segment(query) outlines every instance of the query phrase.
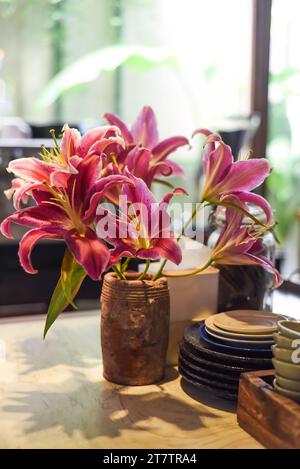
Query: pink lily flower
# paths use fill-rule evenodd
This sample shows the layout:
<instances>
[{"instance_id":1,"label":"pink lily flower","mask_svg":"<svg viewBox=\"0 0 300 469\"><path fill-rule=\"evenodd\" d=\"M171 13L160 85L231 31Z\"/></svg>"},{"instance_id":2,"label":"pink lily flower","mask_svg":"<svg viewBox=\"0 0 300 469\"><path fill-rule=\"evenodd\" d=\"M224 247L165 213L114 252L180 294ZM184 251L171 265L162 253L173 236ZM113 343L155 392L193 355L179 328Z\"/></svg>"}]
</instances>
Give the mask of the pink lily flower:
<instances>
[{"instance_id":1,"label":"pink lily flower","mask_svg":"<svg viewBox=\"0 0 300 469\"><path fill-rule=\"evenodd\" d=\"M76 260L86 271L92 279L97 280L108 265L110 258L110 252L104 242L98 238L94 230L94 217L91 211L91 206L95 197L99 200L112 185L131 182L128 178L122 175L113 175L106 178L100 178L101 166L101 161L97 155L80 160L77 166L77 172L69 177L66 188L53 188L48 185L48 191L34 189L32 193L37 205L19 210L4 220L1 225L2 234L9 238L13 237L10 228L11 222L33 228L25 234L20 242L19 253L20 263L26 272L33 273L37 272L32 266L30 258L31 252L36 243L42 239L55 239L64 240ZM88 220L85 212L89 212Z\"/></svg>"},{"instance_id":2,"label":"pink lily flower","mask_svg":"<svg viewBox=\"0 0 300 469\"><path fill-rule=\"evenodd\" d=\"M218 264L231 265L253 265L260 266L274 275L273 289L281 285L282 279L279 273L268 259L262 255L263 251L262 239L257 237L261 234L252 227L241 226L244 215L236 209L226 208L226 219L224 227L219 237L218 241L211 254L212 261ZM223 198L229 202L238 203L237 197L230 195Z\"/></svg>"},{"instance_id":3,"label":"pink lily flower","mask_svg":"<svg viewBox=\"0 0 300 469\"><path fill-rule=\"evenodd\" d=\"M14 174L16 177L12 182L12 187L5 192L6 196L13 199L15 209L20 209L21 202L26 203L33 190L47 190L43 184L46 183L51 186L62 187L66 187L69 177L73 174L77 174L77 166L83 158L96 154L101 155L112 145L125 145L123 140L119 134L119 129L114 126L104 126L92 129L81 136L78 130L72 129L65 125L63 136L60 147L55 139L55 147L49 150L43 149L40 159L34 157L17 159L9 163L7 171Z\"/></svg>"},{"instance_id":4,"label":"pink lily flower","mask_svg":"<svg viewBox=\"0 0 300 469\"><path fill-rule=\"evenodd\" d=\"M78 159L75 155L75 147L78 143L80 139L80 133L75 129L71 129L66 125L60 149L56 141L56 146L48 151L44 148L42 154L42 160L34 157L21 158L11 161L8 166L7 171L14 174L16 177L12 182L12 187L4 192L8 198L13 197L13 201L15 209L20 209L20 202L27 203L29 194L31 195L32 190L45 190L44 182L50 185L65 186L70 175L78 173L76 167L78 163Z\"/></svg>"},{"instance_id":5,"label":"pink lily flower","mask_svg":"<svg viewBox=\"0 0 300 469\"><path fill-rule=\"evenodd\" d=\"M58 166L58 164L48 163L32 156L28 158L20 158L9 163L7 170L10 173L12 173L17 177L12 180L12 187L5 191L6 198L13 198L13 202L15 210L19 210L22 202L27 204L28 196L31 196L33 190L46 190L43 184L44 183L51 185L66 185L68 177L72 174L76 174L77 172L75 165L71 161L67 168Z\"/></svg>"},{"instance_id":6,"label":"pink lily flower","mask_svg":"<svg viewBox=\"0 0 300 469\"><path fill-rule=\"evenodd\" d=\"M25 181L21 178L15 178L12 180L11 187L3 192L9 201L12 197L13 199L13 204L15 209L20 209L21 203L26 204L28 203L29 196L28 195L34 186L31 182L27 182Z\"/></svg>"},{"instance_id":7,"label":"pink lily flower","mask_svg":"<svg viewBox=\"0 0 300 469\"><path fill-rule=\"evenodd\" d=\"M198 129L192 135L203 134L207 137L204 147L203 161L205 180L201 200L210 202L217 201L224 201L224 197L228 194L233 194L237 196L236 203L240 206L247 202L255 204L261 207L266 215L267 223L272 223L273 219L272 209L267 201L259 195L250 192L261 184L271 172L269 162L263 158L256 158L234 162L231 148L222 141L220 136L206 129Z\"/></svg>"},{"instance_id":8,"label":"pink lily flower","mask_svg":"<svg viewBox=\"0 0 300 469\"><path fill-rule=\"evenodd\" d=\"M119 128L127 146L130 150L123 167L127 166L131 173L145 181L148 187L150 187L154 179L161 176L183 176L183 169L176 163L168 159L169 155L181 146L189 145L188 139L181 136L172 137L159 142L159 138L156 118L154 112L150 106L145 106L141 111L130 131L126 125L120 118L113 114L107 112L104 116L109 123Z\"/></svg>"},{"instance_id":9,"label":"pink lily flower","mask_svg":"<svg viewBox=\"0 0 300 469\"><path fill-rule=\"evenodd\" d=\"M167 259L177 264L181 263L181 250L170 228L171 219L167 212L167 207L169 202L174 195L187 194L183 189L176 189L166 195L161 202L157 201L143 180L137 178L126 170L126 175L132 184L123 184L121 196L125 197L125 203L121 204L119 215L107 210L98 210L97 217L97 235L105 240L114 247L111 252L111 265L116 263L123 257L136 257L142 259L149 259L153 260L162 258ZM108 225L110 230L105 230Z\"/></svg>"},{"instance_id":10,"label":"pink lily flower","mask_svg":"<svg viewBox=\"0 0 300 469\"><path fill-rule=\"evenodd\" d=\"M69 158L73 156L77 156L83 158L96 154L100 156L100 155L108 153L107 149L111 146L119 145L121 148L125 147L125 141L121 136L119 128L113 125L100 126L89 130L81 137L80 134L76 129L70 129L66 124L61 146L63 154Z\"/></svg>"}]
</instances>

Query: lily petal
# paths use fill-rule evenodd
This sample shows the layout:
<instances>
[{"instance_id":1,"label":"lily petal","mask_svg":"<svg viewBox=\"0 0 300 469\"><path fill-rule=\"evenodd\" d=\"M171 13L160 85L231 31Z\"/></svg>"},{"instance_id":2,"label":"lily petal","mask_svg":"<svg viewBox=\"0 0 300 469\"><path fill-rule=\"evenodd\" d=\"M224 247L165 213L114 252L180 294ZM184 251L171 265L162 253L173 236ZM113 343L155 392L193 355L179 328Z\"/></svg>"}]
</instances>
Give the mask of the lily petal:
<instances>
[{"instance_id":1,"label":"lily petal","mask_svg":"<svg viewBox=\"0 0 300 469\"><path fill-rule=\"evenodd\" d=\"M114 114L110 113L106 113L105 112L104 117L111 125L115 125L116 126L120 129L121 133L125 140L127 144L132 144L133 142L133 138L131 133L125 124L119 117Z\"/></svg>"},{"instance_id":2,"label":"lily petal","mask_svg":"<svg viewBox=\"0 0 300 469\"><path fill-rule=\"evenodd\" d=\"M174 161L168 159L163 162L168 165L171 171L171 176L173 177L175 176L184 177L185 173L184 174L184 169L178 164ZM159 169L159 166L158 167Z\"/></svg>"},{"instance_id":3,"label":"lily petal","mask_svg":"<svg viewBox=\"0 0 300 469\"><path fill-rule=\"evenodd\" d=\"M170 201L174 196L179 195L188 195L188 193L185 189L181 188L175 188L174 190L166 194L161 201L159 205L161 209L164 206L165 209L167 204L168 205Z\"/></svg>"},{"instance_id":4,"label":"lily petal","mask_svg":"<svg viewBox=\"0 0 300 469\"><path fill-rule=\"evenodd\" d=\"M214 253L221 250L223 251L228 244L232 244L237 236L237 234L240 234L242 221L245 215L240 211L236 209L232 208L226 208L226 219L225 224L221 232L217 242L213 250L212 256L214 257ZM242 205L242 203L236 196L232 195L228 195L221 199L225 202L230 202L236 205ZM247 208L246 206L242 208Z\"/></svg>"},{"instance_id":5,"label":"lily petal","mask_svg":"<svg viewBox=\"0 0 300 469\"><path fill-rule=\"evenodd\" d=\"M189 143L188 139L182 136L174 136L176 137L171 137L162 141L158 144L152 149L152 153L154 158L153 161L156 162L163 160L171 153L175 151L177 149L182 146L189 145Z\"/></svg>"},{"instance_id":6,"label":"lily petal","mask_svg":"<svg viewBox=\"0 0 300 469\"><path fill-rule=\"evenodd\" d=\"M66 187L67 185L68 180L72 173L73 174L77 174L78 172L76 168L74 168L71 164L67 164L69 165L64 168L63 168L53 171L50 175L50 184L51 186L62 187Z\"/></svg>"},{"instance_id":7,"label":"lily petal","mask_svg":"<svg viewBox=\"0 0 300 469\"><path fill-rule=\"evenodd\" d=\"M172 238L159 238L161 239L156 239L152 241L151 249L140 249L136 254L138 258L145 259L151 259L153 260L162 258L167 259L177 265L181 263L182 257L181 250L178 243Z\"/></svg>"},{"instance_id":8,"label":"lily petal","mask_svg":"<svg viewBox=\"0 0 300 469\"><path fill-rule=\"evenodd\" d=\"M103 138L94 143L90 148L87 154L87 156L89 156L95 154L101 156L103 153L111 151L113 153L115 153L115 149L116 145L118 145L122 148L124 149L125 145L125 143L124 139L120 136L115 136L117 137Z\"/></svg>"},{"instance_id":9,"label":"lily petal","mask_svg":"<svg viewBox=\"0 0 300 469\"><path fill-rule=\"evenodd\" d=\"M156 208L152 210L151 217L151 237L156 238L163 238L170 237L171 231L172 233L171 226L171 218L167 211L168 205L171 199L176 195L187 195L187 193L184 189L180 188L175 188L174 190L166 194L160 202L154 206Z\"/></svg>"},{"instance_id":10,"label":"lily petal","mask_svg":"<svg viewBox=\"0 0 300 469\"><path fill-rule=\"evenodd\" d=\"M46 231L39 229L34 229L27 232L21 239L18 252L19 256L20 263L23 268L27 273L34 274L38 272L38 270L34 269L31 262L31 254L32 250L38 241L42 239L59 239L60 237L54 232Z\"/></svg>"},{"instance_id":11,"label":"lily petal","mask_svg":"<svg viewBox=\"0 0 300 469\"><path fill-rule=\"evenodd\" d=\"M21 202L27 204L29 196L31 193L32 189L37 188L42 186L38 183L34 182L26 181L20 178L14 178L12 181L12 187L4 191L5 196L9 199L13 198L13 204L15 209L17 210L21 209Z\"/></svg>"},{"instance_id":12,"label":"lily petal","mask_svg":"<svg viewBox=\"0 0 300 469\"><path fill-rule=\"evenodd\" d=\"M216 263L222 265L222 264L227 265L255 265L263 268L269 272L274 275L273 288L277 288L282 284L283 280L279 272L275 268L271 262L266 258L262 256L256 256L252 254L246 253L244 254L239 254L226 256L216 259Z\"/></svg>"},{"instance_id":13,"label":"lily petal","mask_svg":"<svg viewBox=\"0 0 300 469\"><path fill-rule=\"evenodd\" d=\"M149 106L144 106L132 127L131 132L133 139L135 143L149 149L153 149L153 147L157 144L158 140L158 136L157 123L155 115L153 109Z\"/></svg>"},{"instance_id":14,"label":"lily petal","mask_svg":"<svg viewBox=\"0 0 300 469\"><path fill-rule=\"evenodd\" d=\"M257 256L251 254L247 254L249 264L252 261L263 268L269 272L274 275L274 279L273 283L272 288L277 288L283 283L283 279L278 271L274 266L271 261L269 261L266 257L262 256L257 257Z\"/></svg>"},{"instance_id":15,"label":"lily petal","mask_svg":"<svg viewBox=\"0 0 300 469\"><path fill-rule=\"evenodd\" d=\"M98 155L92 155L82 159L80 163L77 168L78 170L78 174L71 177L68 182L68 192L73 195L73 204L77 211L83 206L83 201L87 200L87 196L92 192L97 181L100 179L102 166L101 160Z\"/></svg>"},{"instance_id":16,"label":"lily petal","mask_svg":"<svg viewBox=\"0 0 300 469\"><path fill-rule=\"evenodd\" d=\"M119 216L109 210L105 207L98 205L96 216L96 231L97 235L100 239L104 239L112 245L117 246L124 242L120 239L128 239L128 237L134 239L138 239L138 233L134 226L130 222L130 221L126 215L121 213Z\"/></svg>"},{"instance_id":17,"label":"lily petal","mask_svg":"<svg viewBox=\"0 0 300 469\"><path fill-rule=\"evenodd\" d=\"M6 218L1 224L0 229L3 235L9 238L13 238L10 227L11 223L12 223L35 228L40 228L44 231L51 231L55 229L57 234L62 234L68 227L69 220L68 219L63 211L57 207L47 206L46 204L27 208L18 211Z\"/></svg>"},{"instance_id":18,"label":"lily petal","mask_svg":"<svg viewBox=\"0 0 300 469\"><path fill-rule=\"evenodd\" d=\"M151 157L151 151L148 149L142 147L140 148L136 148L128 154L127 163L128 170L132 173L137 177L147 181L149 173L149 169Z\"/></svg>"},{"instance_id":19,"label":"lily petal","mask_svg":"<svg viewBox=\"0 0 300 469\"><path fill-rule=\"evenodd\" d=\"M119 130L114 126L101 126L92 129L86 132L82 137L77 149L77 155L80 157L84 158L88 153L92 146L99 140L101 140L106 137L106 135L112 131L115 133Z\"/></svg>"},{"instance_id":20,"label":"lily petal","mask_svg":"<svg viewBox=\"0 0 300 469\"><path fill-rule=\"evenodd\" d=\"M257 159L252 159L245 161L238 161L233 164L226 175L225 181L221 181L219 185L221 187L215 186L214 191L222 190L222 193L228 193L232 191L250 191L259 186L266 178L270 174L271 170L270 164L267 160L263 158Z\"/></svg>"},{"instance_id":21,"label":"lily petal","mask_svg":"<svg viewBox=\"0 0 300 469\"><path fill-rule=\"evenodd\" d=\"M192 134L192 139L195 135L200 134L201 134L207 137L209 137L213 136L214 141L219 141L221 140L221 136L218 134L206 128L198 128L200 129L196 129Z\"/></svg>"},{"instance_id":22,"label":"lily petal","mask_svg":"<svg viewBox=\"0 0 300 469\"><path fill-rule=\"evenodd\" d=\"M110 260L107 268L108 268L118 263L122 257L131 257L129 258L135 257L136 253L136 250L132 247L134 246L126 245L124 242L120 241L116 247L110 251Z\"/></svg>"},{"instance_id":23,"label":"lily petal","mask_svg":"<svg viewBox=\"0 0 300 469\"><path fill-rule=\"evenodd\" d=\"M45 162L37 158L33 157L29 157L27 158L21 158L11 161L8 166L7 171L14 174L16 176L28 181L41 183L45 181L49 183L50 181L50 174L56 169L57 169L55 165Z\"/></svg>"},{"instance_id":24,"label":"lily petal","mask_svg":"<svg viewBox=\"0 0 300 469\"><path fill-rule=\"evenodd\" d=\"M87 228L85 235L81 235L75 230L71 230L66 234L65 239L68 247L78 263L82 266L93 280L98 280L108 264L110 257L110 252L106 245L99 239L94 231L89 228Z\"/></svg>"},{"instance_id":25,"label":"lily petal","mask_svg":"<svg viewBox=\"0 0 300 469\"><path fill-rule=\"evenodd\" d=\"M124 170L124 175L127 177L131 184L123 186L123 192L127 195L129 200L131 203L144 201L148 201L155 202L156 200L154 196L145 183L142 179L137 177L131 173L126 166Z\"/></svg>"},{"instance_id":26,"label":"lily petal","mask_svg":"<svg viewBox=\"0 0 300 469\"><path fill-rule=\"evenodd\" d=\"M261 208L264 212L266 216L266 223L269 224L273 223L274 219L273 216L273 212L271 207L268 201L263 197L257 194L249 192L238 192L234 194L237 196L236 203L237 205L241 205L239 201L243 203L241 204L249 203L253 204Z\"/></svg>"},{"instance_id":27,"label":"lily petal","mask_svg":"<svg viewBox=\"0 0 300 469\"><path fill-rule=\"evenodd\" d=\"M105 177L101 178L97 183L95 183L92 189L91 194L89 198L89 204L84 213L83 220L85 223L89 223L95 217L97 208L99 202L106 192L108 192L112 187L117 186L121 184L131 184L133 183L129 178L124 175L112 175Z\"/></svg>"},{"instance_id":28,"label":"lily petal","mask_svg":"<svg viewBox=\"0 0 300 469\"><path fill-rule=\"evenodd\" d=\"M66 162L68 162L72 156L76 155L77 153L77 149L80 143L81 137L80 133L77 129L71 128L66 124L64 126L64 131L61 143L61 151L63 155Z\"/></svg>"},{"instance_id":29,"label":"lily petal","mask_svg":"<svg viewBox=\"0 0 300 469\"><path fill-rule=\"evenodd\" d=\"M203 191L203 197L207 197L218 192L218 188L217 184L220 183L223 192L223 184L222 182L225 177L227 182L227 175L233 165L233 158L231 148L221 142L217 148L208 155L207 155L205 167L206 180L205 185Z\"/></svg>"},{"instance_id":30,"label":"lily petal","mask_svg":"<svg viewBox=\"0 0 300 469\"><path fill-rule=\"evenodd\" d=\"M210 129L201 128L196 130L195 130L192 135L192 139L196 134L201 134L207 137L204 144L203 163L205 173L207 169L206 170L207 161L211 152L215 151L215 144L216 142L220 142L222 140L220 135L209 130Z\"/></svg>"},{"instance_id":31,"label":"lily petal","mask_svg":"<svg viewBox=\"0 0 300 469\"><path fill-rule=\"evenodd\" d=\"M161 176L165 177L184 176L184 171L178 164L168 159L163 161L162 161L155 164L151 166L147 180L149 181L148 186L149 188L154 178Z\"/></svg>"}]
</instances>

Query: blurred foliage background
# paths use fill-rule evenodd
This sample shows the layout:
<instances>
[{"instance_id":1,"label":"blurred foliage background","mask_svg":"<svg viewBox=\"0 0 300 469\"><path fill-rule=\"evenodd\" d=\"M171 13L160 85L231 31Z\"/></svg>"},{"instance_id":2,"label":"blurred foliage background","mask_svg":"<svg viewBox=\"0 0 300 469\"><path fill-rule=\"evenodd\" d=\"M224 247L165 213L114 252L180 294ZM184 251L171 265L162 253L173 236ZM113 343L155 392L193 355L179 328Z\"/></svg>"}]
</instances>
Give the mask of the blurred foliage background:
<instances>
[{"instance_id":1,"label":"blurred foliage background","mask_svg":"<svg viewBox=\"0 0 300 469\"><path fill-rule=\"evenodd\" d=\"M278 233L282 241L287 244L296 224L296 215L300 207L300 143L299 120L300 98L300 59L299 50L300 32L299 28L300 2L296 0L273 0L272 13L271 40L271 54L269 88L269 139L267 154L273 166L273 171L268 181L268 185L270 193L270 199L276 210L276 217L278 221Z\"/></svg>"},{"instance_id":2,"label":"blurred foliage background","mask_svg":"<svg viewBox=\"0 0 300 469\"><path fill-rule=\"evenodd\" d=\"M209 127L218 130L230 116L247 116L250 110L251 58L252 30L251 24L252 0L184 0L121 0L0 0L0 116L18 116L33 124L68 121L80 125L83 130L99 123L104 112L111 111L119 113L130 124L144 104L152 105L157 114L162 138L175 134L190 134L197 127ZM272 0L271 55L269 89L269 138L267 154L274 168L268 183L269 197L274 206L279 224L278 235L287 246L291 234L296 228L296 214L300 206L299 184L300 172L300 135L298 121L300 105L300 79L299 30L300 0ZM200 142L196 142L192 151L179 150L175 159L185 166L187 177L184 186L196 197L200 157Z\"/></svg>"}]
</instances>

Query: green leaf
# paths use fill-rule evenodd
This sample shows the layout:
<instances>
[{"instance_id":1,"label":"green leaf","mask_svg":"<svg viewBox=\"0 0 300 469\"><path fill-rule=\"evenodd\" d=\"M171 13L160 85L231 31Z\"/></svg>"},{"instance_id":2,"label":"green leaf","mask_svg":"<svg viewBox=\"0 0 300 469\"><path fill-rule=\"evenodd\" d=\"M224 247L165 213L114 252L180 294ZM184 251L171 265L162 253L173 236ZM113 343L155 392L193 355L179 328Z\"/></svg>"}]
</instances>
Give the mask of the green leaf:
<instances>
[{"instance_id":1,"label":"green leaf","mask_svg":"<svg viewBox=\"0 0 300 469\"><path fill-rule=\"evenodd\" d=\"M45 338L48 331L51 326L57 318L65 309L69 304L73 304L73 300L76 295L77 294L82 283L87 274L83 268L75 261L71 253L67 250L66 250L62 264L61 275L52 296L48 309L43 337Z\"/></svg>"},{"instance_id":2,"label":"green leaf","mask_svg":"<svg viewBox=\"0 0 300 469\"><path fill-rule=\"evenodd\" d=\"M84 269L78 264L77 264L73 256L68 249L66 249L61 268L61 275L60 279L62 288L66 298L71 305L76 309L78 308L73 301L72 294L72 287L71 280L72 282L72 277L71 273L77 268Z\"/></svg>"},{"instance_id":3,"label":"green leaf","mask_svg":"<svg viewBox=\"0 0 300 469\"><path fill-rule=\"evenodd\" d=\"M104 72L112 72L122 65L126 65L141 70L147 70L156 66L165 65L177 66L176 59L166 50L162 48L147 47L143 47L136 45L116 45L100 49L86 55L62 70L58 74L54 76L46 86L35 104L39 107L46 107L50 105L65 92L83 83L89 83L95 80Z\"/></svg>"},{"instance_id":4,"label":"green leaf","mask_svg":"<svg viewBox=\"0 0 300 469\"><path fill-rule=\"evenodd\" d=\"M282 242L285 241L296 219L295 215L300 204L300 200L298 188L299 186L299 177L296 170L298 161L296 161L291 164L286 164L281 168L278 169L274 168L267 181L269 192L269 197L271 205L275 208L275 216L278 223L276 229Z\"/></svg>"},{"instance_id":5,"label":"green leaf","mask_svg":"<svg viewBox=\"0 0 300 469\"><path fill-rule=\"evenodd\" d=\"M296 76L299 75L299 70L295 68L289 67L291 68L286 68L282 71L277 73L270 73L270 82L272 83L281 84L287 81L287 80Z\"/></svg>"}]
</instances>

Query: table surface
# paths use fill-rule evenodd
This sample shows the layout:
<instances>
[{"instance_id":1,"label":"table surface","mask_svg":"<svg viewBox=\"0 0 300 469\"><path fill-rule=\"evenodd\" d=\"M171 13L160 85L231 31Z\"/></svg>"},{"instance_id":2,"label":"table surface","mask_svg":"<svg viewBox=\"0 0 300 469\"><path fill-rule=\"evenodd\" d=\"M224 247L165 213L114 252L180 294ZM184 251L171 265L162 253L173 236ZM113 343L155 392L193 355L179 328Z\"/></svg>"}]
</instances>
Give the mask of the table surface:
<instances>
[{"instance_id":1,"label":"table surface","mask_svg":"<svg viewBox=\"0 0 300 469\"><path fill-rule=\"evenodd\" d=\"M176 369L168 368L165 380L157 385L138 387L128 387L111 384L102 378L102 370L99 333L99 313L95 311L82 313L66 313L55 323L45 341L42 340L44 316L0 319L0 397L0 448L191 448L261 448L261 445L240 428L237 423L234 404L214 397L187 384L180 378ZM275 310L288 306L281 298Z\"/></svg>"}]
</instances>

